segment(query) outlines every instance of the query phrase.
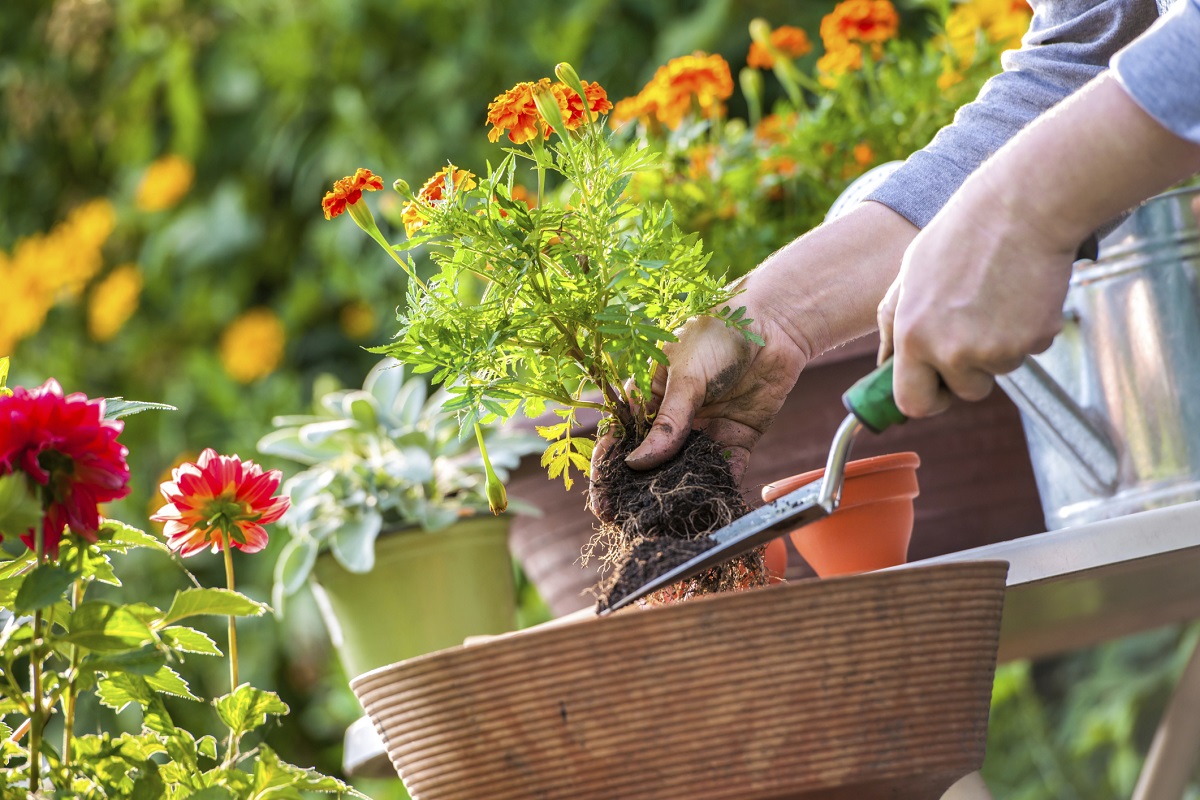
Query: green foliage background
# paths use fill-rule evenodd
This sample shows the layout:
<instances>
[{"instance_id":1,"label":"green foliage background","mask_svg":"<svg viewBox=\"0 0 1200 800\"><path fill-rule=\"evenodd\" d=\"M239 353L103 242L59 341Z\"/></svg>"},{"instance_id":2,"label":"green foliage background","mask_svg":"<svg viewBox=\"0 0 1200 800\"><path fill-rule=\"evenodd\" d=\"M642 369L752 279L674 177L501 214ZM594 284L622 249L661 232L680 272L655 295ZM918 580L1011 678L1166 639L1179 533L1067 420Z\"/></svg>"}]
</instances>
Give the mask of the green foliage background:
<instances>
[{"instance_id":1,"label":"green foliage background","mask_svg":"<svg viewBox=\"0 0 1200 800\"><path fill-rule=\"evenodd\" d=\"M585 79L601 81L614 100L634 94L666 59L699 49L723 54L737 73L750 43L746 25L753 16L807 28L815 42L818 20L834 3L713 0L526 0L8 0L0 5L0 250L10 251L20 238L47 231L83 200L107 196L118 209L118 228L105 247L105 267L136 261L146 280L138 311L114 339L102 345L88 338L83 302L58 304L40 331L15 348L10 385L36 386L52 375L69 391L171 403L181 410L131 417L123 439L131 449L135 493L112 514L143 526L158 477L179 455L209 446L250 457L273 415L308 409L313 381L323 373L356 387L376 359L362 348L386 341L405 286L401 274L352 224L325 223L318 202L333 180L361 166L415 183L450 161L480 165L494 153L483 120L489 100L518 81L549 75L555 62L570 61ZM1127 797L1161 705L1193 635L1170 629L1042 665L1005 667L998 681L987 774L999 798ZM358 713L311 607L296 603L286 620L252 619L242 628L243 671L259 686L275 686L294 712L267 738L286 759L337 774L342 730ZM221 330L242 311L257 305L275 310L288 333L284 361L272 374L247 386L228 378L216 353ZM139 177L154 159L172 152L195 163L196 182L178 207L150 215L134 210L132 200ZM266 602L277 540L264 556L239 559L242 590ZM186 580L176 562L154 555L142 564L147 589L168 593ZM343 307L365 302L375 314L374 332L356 340L338 325ZM221 585L219 559L200 556L188 563L206 585ZM400 796L397 783L368 784L375 797ZM0 287L0 315L23 300ZM527 621L538 619L537 600L528 589ZM93 725L118 724L93 707ZM902 8L906 24L919 24L917 10ZM192 679L220 686L219 671ZM187 719L182 700L171 714Z\"/></svg>"}]
</instances>

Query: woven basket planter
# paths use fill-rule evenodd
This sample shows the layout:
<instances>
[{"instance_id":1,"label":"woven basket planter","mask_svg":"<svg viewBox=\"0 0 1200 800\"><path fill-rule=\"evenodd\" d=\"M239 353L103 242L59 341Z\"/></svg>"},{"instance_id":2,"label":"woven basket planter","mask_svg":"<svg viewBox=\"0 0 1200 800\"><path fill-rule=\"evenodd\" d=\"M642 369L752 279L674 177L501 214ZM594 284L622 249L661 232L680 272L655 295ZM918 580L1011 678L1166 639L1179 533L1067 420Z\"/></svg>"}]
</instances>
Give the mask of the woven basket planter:
<instances>
[{"instance_id":1,"label":"woven basket planter","mask_svg":"<svg viewBox=\"0 0 1200 800\"><path fill-rule=\"evenodd\" d=\"M678 605L573 622L434 653L369 672L352 681L352 687L386 743L391 760L416 800L590 800L686 798L693 800L765 800L788 798L933 798L982 764L1007 567L1006 562L977 562L901 569L704 598Z\"/></svg>"}]
</instances>

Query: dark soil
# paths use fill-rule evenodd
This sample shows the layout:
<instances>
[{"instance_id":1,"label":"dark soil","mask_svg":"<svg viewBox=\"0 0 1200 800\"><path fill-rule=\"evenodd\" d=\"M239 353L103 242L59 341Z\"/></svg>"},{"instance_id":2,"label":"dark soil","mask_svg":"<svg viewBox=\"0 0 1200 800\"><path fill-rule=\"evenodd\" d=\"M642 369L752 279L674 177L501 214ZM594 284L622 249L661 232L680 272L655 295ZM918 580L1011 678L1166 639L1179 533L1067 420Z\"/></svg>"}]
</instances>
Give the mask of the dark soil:
<instances>
[{"instance_id":1,"label":"dark soil","mask_svg":"<svg viewBox=\"0 0 1200 800\"><path fill-rule=\"evenodd\" d=\"M693 430L679 455L657 469L639 472L626 466L623 458L639 444L632 434L614 445L593 468L590 506L601 526L583 556L600 558L611 569L595 590L599 611L649 581L714 545L708 536L751 510L733 478L721 447L704 433ZM762 547L647 598L652 605L672 602L696 595L768 585Z\"/></svg>"}]
</instances>

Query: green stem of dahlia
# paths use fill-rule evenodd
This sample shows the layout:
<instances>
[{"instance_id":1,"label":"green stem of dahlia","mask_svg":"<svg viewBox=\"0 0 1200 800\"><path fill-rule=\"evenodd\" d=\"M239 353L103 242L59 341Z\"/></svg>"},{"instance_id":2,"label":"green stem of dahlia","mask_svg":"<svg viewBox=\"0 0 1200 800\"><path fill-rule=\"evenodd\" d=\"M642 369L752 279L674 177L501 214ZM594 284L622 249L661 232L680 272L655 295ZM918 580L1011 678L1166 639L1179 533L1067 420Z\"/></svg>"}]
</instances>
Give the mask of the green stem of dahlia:
<instances>
[{"instance_id":1,"label":"green stem of dahlia","mask_svg":"<svg viewBox=\"0 0 1200 800\"><path fill-rule=\"evenodd\" d=\"M40 783L40 754L45 717L42 701L43 690L42 681L42 657L40 652L42 632L42 612L38 608L33 615L33 637L34 645L30 658L32 706L30 718L29 761L29 787L31 795L37 793ZM35 556L37 565L44 564L45 558L44 529L39 523L35 528Z\"/></svg>"},{"instance_id":2,"label":"green stem of dahlia","mask_svg":"<svg viewBox=\"0 0 1200 800\"><path fill-rule=\"evenodd\" d=\"M228 642L231 685L231 693L239 686L238 657L236 631L236 618L233 614L228 617ZM227 585L228 591L235 592L235 585L231 544L232 538L227 530L222 529L221 534Z\"/></svg>"},{"instance_id":3,"label":"green stem of dahlia","mask_svg":"<svg viewBox=\"0 0 1200 800\"><path fill-rule=\"evenodd\" d=\"M78 676L81 652L79 647L72 643L71 647L69 679L66 693L63 698L64 720L62 756L63 768L69 766L71 759L71 748L78 690ZM76 610L82 600L83 590L83 579L75 579L72 587L71 604L72 611ZM79 559L82 564L84 551L81 547L79 553Z\"/></svg>"}]
</instances>

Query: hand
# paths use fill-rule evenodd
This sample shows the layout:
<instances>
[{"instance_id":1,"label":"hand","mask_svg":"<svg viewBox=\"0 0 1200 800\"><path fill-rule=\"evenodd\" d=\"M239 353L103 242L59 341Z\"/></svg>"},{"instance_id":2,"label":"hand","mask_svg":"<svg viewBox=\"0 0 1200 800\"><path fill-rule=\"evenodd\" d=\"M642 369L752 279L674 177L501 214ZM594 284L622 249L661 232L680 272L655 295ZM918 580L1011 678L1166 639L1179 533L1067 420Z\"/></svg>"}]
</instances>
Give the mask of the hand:
<instances>
[{"instance_id":1,"label":"hand","mask_svg":"<svg viewBox=\"0 0 1200 800\"><path fill-rule=\"evenodd\" d=\"M1111 72L1102 75L1026 127L972 175L905 253L900 275L878 309L882 358L895 347L894 390L898 408L912 418L944 411L952 394L976 401L989 394L995 376L1018 367L1025 355L1046 349L1061 326L1061 312L1076 248L1086 237L1115 216L1200 169L1200 145L1173 134L1138 106Z\"/></svg>"},{"instance_id":2,"label":"hand","mask_svg":"<svg viewBox=\"0 0 1200 800\"><path fill-rule=\"evenodd\" d=\"M965 400L982 400L994 387L995 376L1016 369L1027 355L1045 350L1062 327L1062 309L1076 249L1041 233L1038 228L998 213L989 193L977 184L967 185L916 238L905 253L900 272L879 307L880 361L895 354L893 386L897 406L909 418L925 417L945 411L954 395Z\"/></svg>"},{"instance_id":3,"label":"hand","mask_svg":"<svg viewBox=\"0 0 1200 800\"><path fill-rule=\"evenodd\" d=\"M729 450L733 476L741 481L753 447L774 418L804 367L813 356L869 332L873 324L876 305L898 270L902 253L918 230L886 206L869 202L792 242L763 263L743 281L742 290L731 305L745 305L752 330L764 339L766 346L753 345L738 332L711 318L693 319L678 332L679 341L663 348L672 366L657 370L647 408L657 412L646 440L626 460L635 469L651 469L677 454L693 426L702 429ZM593 462L602 457L612 440L606 437L597 442Z\"/></svg>"}]
</instances>

